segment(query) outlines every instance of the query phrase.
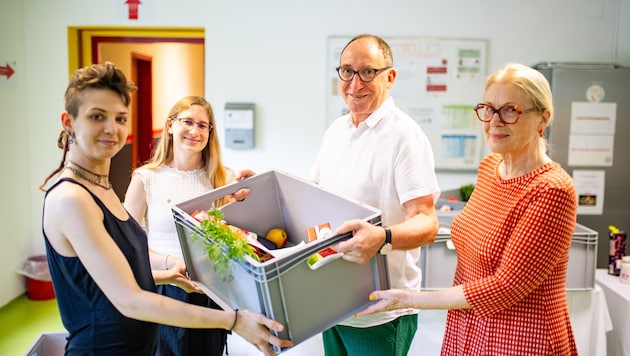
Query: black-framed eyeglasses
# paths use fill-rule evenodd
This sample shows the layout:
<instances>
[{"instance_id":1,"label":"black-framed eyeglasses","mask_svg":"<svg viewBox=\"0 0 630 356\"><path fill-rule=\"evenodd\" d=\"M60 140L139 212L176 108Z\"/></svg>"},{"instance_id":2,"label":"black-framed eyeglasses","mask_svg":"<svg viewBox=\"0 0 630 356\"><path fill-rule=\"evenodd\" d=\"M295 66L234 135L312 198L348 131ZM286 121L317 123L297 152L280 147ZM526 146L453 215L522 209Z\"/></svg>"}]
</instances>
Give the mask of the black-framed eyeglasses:
<instances>
[{"instance_id":1,"label":"black-framed eyeglasses","mask_svg":"<svg viewBox=\"0 0 630 356\"><path fill-rule=\"evenodd\" d=\"M479 120L483 122L490 122L492 119L494 114L497 113L501 121L505 124L513 124L517 122L521 114L524 114L538 110L536 107L522 110L515 104L507 104L502 106L498 109L489 104L480 103L475 106L474 110Z\"/></svg>"},{"instance_id":2,"label":"black-framed eyeglasses","mask_svg":"<svg viewBox=\"0 0 630 356\"><path fill-rule=\"evenodd\" d=\"M172 117L171 120L175 120L189 129L191 129L196 125L199 130L205 132L209 132L213 127L213 125L208 123L202 122L197 122L193 120L190 118L185 118Z\"/></svg>"},{"instance_id":3,"label":"black-framed eyeglasses","mask_svg":"<svg viewBox=\"0 0 630 356\"><path fill-rule=\"evenodd\" d=\"M374 68L366 68L356 71L349 67L344 67L340 66L336 68L339 77L342 81L349 82L353 80L355 74L358 74L361 81L365 82L369 82L375 79L378 74L383 71L391 68L392 67Z\"/></svg>"}]
</instances>

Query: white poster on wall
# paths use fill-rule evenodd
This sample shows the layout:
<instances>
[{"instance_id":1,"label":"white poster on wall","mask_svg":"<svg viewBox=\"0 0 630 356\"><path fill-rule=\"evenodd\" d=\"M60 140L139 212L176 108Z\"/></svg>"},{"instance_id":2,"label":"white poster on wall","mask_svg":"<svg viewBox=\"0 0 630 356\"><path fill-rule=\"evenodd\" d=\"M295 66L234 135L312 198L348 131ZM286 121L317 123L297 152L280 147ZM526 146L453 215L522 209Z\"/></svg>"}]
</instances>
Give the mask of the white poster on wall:
<instances>
[{"instance_id":1,"label":"white poster on wall","mask_svg":"<svg viewBox=\"0 0 630 356\"><path fill-rule=\"evenodd\" d=\"M577 196L578 198L578 215L602 215L604 202L605 174L605 170L573 170L573 178Z\"/></svg>"},{"instance_id":2,"label":"white poster on wall","mask_svg":"<svg viewBox=\"0 0 630 356\"><path fill-rule=\"evenodd\" d=\"M568 166L613 166L613 161L615 130L617 103L605 103L573 102L571 108L571 120L568 155Z\"/></svg>"}]
</instances>

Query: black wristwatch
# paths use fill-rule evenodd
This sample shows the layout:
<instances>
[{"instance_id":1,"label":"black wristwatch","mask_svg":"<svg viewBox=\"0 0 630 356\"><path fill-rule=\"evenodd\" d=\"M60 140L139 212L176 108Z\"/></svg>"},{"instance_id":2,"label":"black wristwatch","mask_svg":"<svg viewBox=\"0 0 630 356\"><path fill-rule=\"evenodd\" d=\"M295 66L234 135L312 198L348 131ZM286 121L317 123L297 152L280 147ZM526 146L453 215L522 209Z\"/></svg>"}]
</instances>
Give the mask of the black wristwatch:
<instances>
[{"instance_id":1,"label":"black wristwatch","mask_svg":"<svg viewBox=\"0 0 630 356\"><path fill-rule=\"evenodd\" d=\"M380 250L380 254L382 255L386 255L392 250L391 237L391 231L389 227L385 226L382 227L385 231L385 242L381 248Z\"/></svg>"}]
</instances>

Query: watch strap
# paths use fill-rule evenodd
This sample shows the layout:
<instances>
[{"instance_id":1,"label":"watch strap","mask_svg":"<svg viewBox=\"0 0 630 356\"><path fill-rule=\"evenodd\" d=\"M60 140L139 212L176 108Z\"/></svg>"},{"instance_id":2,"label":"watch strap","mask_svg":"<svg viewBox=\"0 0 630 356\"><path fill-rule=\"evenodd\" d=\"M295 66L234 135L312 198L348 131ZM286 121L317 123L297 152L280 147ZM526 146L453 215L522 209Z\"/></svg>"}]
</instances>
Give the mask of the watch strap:
<instances>
[{"instance_id":1,"label":"watch strap","mask_svg":"<svg viewBox=\"0 0 630 356\"><path fill-rule=\"evenodd\" d=\"M385 226L383 226L383 228L385 231L385 244L391 244L391 231L389 227Z\"/></svg>"},{"instance_id":2,"label":"watch strap","mask_svg":"<svg viewBox=\"0 0 630 356\"><path fill-rule=\"evenodd\" d=\"M391 238L391 232L390 228L386 226L382 226L385 232L385 241L379 252L383 255L387 255L392 249Z\"/></svg>"}]
</instances>

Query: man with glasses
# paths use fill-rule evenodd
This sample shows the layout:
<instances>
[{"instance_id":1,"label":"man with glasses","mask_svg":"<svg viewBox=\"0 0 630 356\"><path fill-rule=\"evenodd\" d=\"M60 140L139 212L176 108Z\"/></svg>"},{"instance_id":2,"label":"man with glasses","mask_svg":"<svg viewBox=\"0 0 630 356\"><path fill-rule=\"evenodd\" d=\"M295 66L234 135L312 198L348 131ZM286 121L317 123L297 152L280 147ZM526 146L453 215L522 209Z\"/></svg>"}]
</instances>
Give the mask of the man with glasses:
<instances>
[{"instance_id":1,"label":"man with glasses","mask_svg":"<svg viewBox=\"0 0 630 356\"><path fill-rule=\"evenodd\" d=\"M357 263L367 263L376 253L387 254L390 281L392 288L419 290L421 281L421 272L418 266L420 246L434 242L438 227L434 204L440 194L435 174L433 153L429 141L417 123L395 106L389 92L396 78L391 48L382 38L364 33L352 39L342 50L339 67L336 69L340 79L340 91L350 112L334 121L324 135L319 154L312 169L312 179L325 189L379 208L382 212L382 226L376 226L360 220L351 220L338 227L337 233L353 232L353 237L334 246L337 251L342 252L345 260ZM414 308L348 319L323 332L325 355L406 355L416 332L418 319Z\"/></svg>"}]
</instances>

